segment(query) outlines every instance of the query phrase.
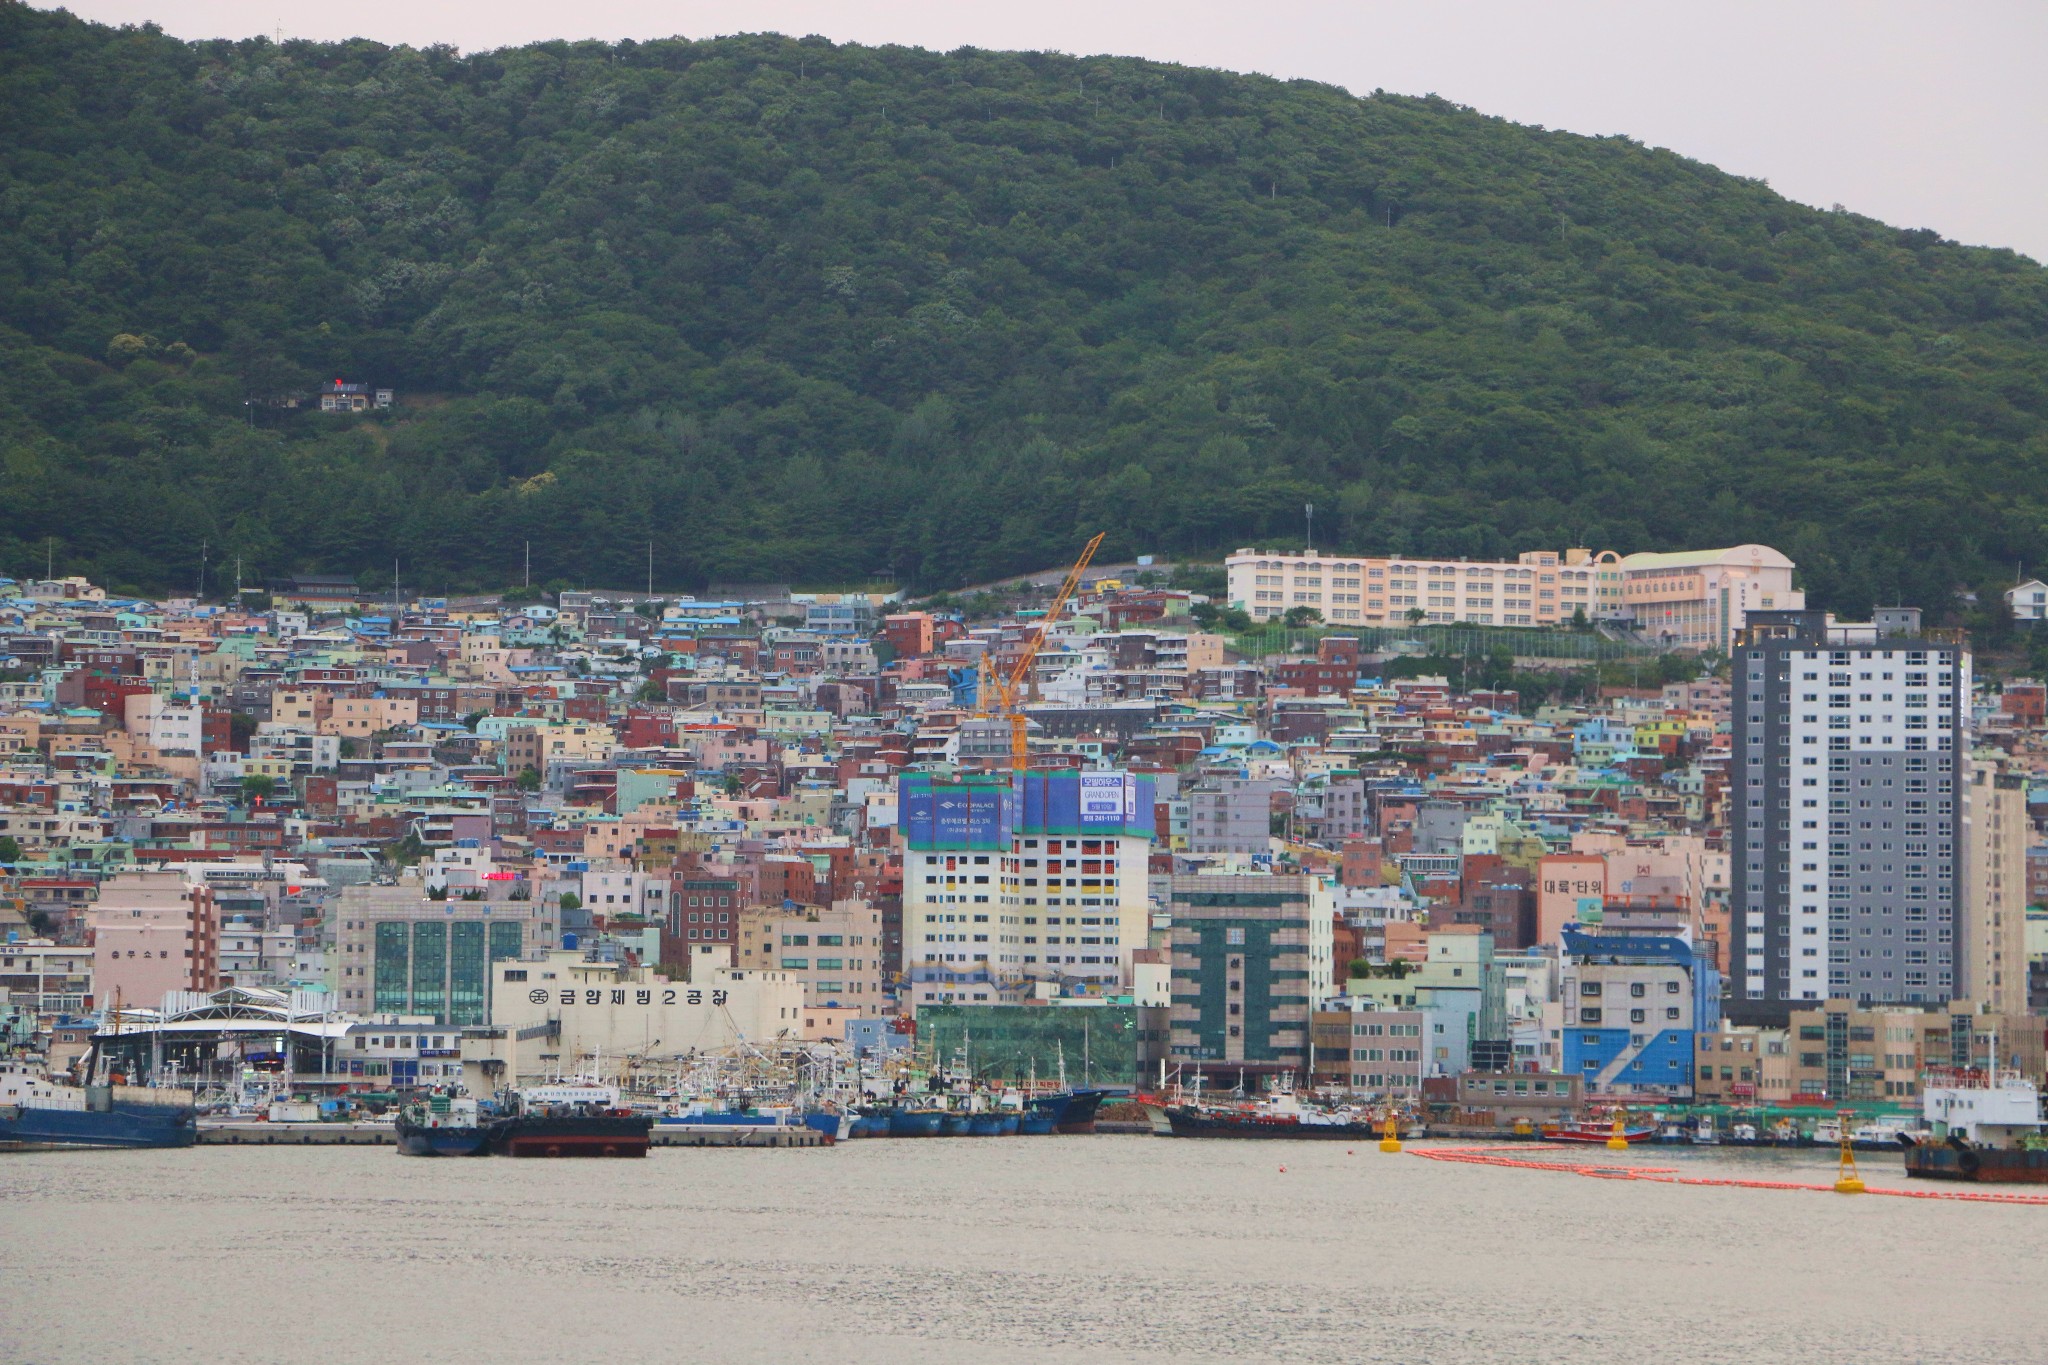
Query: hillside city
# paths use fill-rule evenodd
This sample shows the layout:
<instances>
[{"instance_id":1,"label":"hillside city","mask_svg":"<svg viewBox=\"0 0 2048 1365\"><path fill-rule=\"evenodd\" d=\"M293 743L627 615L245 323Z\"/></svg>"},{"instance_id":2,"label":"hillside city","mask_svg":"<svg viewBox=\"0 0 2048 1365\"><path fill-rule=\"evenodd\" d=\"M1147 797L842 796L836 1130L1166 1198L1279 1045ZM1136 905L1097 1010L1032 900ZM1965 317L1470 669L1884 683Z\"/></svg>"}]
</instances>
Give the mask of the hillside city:
<instances>
[{"instance_id":1,"label":"hillside city","mask_svg":"<svg viewBox=\"0 0 2048 1365\"><path fill-rule=\"evenodd\" d=\"M2048 982L2048 845L2037 832L2048 694L2037 681L1976 682L1968 639L1898 607L1852 623L1808 608L1784 554L1752 546L1624 556L1567 549L1497 563L1242 549L1217 566L1083 565L940 600L732 584L700 598L595 591L369 599L347 578L298 576L220 600L120 598L79 577L0 582L0 1028L65 1071L112 1064L130 1081L339 1101L352 1094L496 1088L594 1068L624 1076L728 1049L802 1043L869 1069L925 1048L930 1064L1141 1086L1322 1087L1469 1127L1574 1118L1596 1099L1645 1106L1915 1106L1924 1074L1996 1054L2040 1080Z\"/></svg>"}]
</instances>

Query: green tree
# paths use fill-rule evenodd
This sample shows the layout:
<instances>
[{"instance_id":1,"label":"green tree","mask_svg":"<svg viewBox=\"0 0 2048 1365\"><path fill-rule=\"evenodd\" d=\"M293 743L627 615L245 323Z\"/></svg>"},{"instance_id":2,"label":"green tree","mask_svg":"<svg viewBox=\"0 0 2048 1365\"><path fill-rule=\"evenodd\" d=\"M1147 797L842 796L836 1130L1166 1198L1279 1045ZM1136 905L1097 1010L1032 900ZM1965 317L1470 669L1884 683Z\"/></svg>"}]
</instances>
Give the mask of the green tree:
<instances>
[{"instance_id":1,"label":"green tree","mask_svg":"<svg viewBox=\"0 0 2048 1365\"><path fill-rule=\"evenodd\" d=\"M0 835L0 864L10 865L20 862L23 857L23 851L17 840L12 835Z\"/></svg>"},{"instance_id":2,"label":"green tree","mask_svg":"<svg viewBox=\"0 0 2048 1365\"><path fill-rule=\"evenodd\" d=\"M276 778L270 775L252 774L242 778L240 782L240 790L244 800L253 804L262 802L273 798L279 790L279 784Z\"/></svg>"},{"instance_id":3,"label":"green tree","mask_svg":"<svg viewBox=\"0 0 2048 1365\"><path fill-rule=\"evenodd\" d=\"M1450 102L1105 57L835 46L765 35L442 52L366 43L199 43L18 4L0 6L8 86L6 232L0 232L0 564L37 563L53 537L69 570L140 589L189 588L199 541L261 573L388 573L462 592L548 574L509 606L583 584L641 582L651 539L664 585L776 580L851 587L886 581L1007 611L1019 597L970 588L1027 573L1043 583L1101 529L1106 563L1151 550L1178 564L1169 582L1218 600L1228 591L1216 559L1243 545L1292 543L1312 501L1319 538L1362 554L1500 559L1574 542L1626 552L1763 541L1795 558L1810 602L1853 616L1877 601L1919 603L1936 625L1964 623L1954 592L2048 555L2048 496L2037 488L2048 417L2037 383L2048 274L2026 258L1799 204L1677 152L1520 126ZM393 408L346 418L303 401L336 375L398 390Z\"/></svg>"},{"instance_id":4,"label":"green tree","mask_svg":"<svg viewBox=\"0 0 2048 1365\"><path fill-rule=\"evenodd\" d=\"M518 790L529 793L538 791L542 784L541 774L534 767L528 766L521 769L514 779L515 785Z\"/></svg>"}]
</instances>

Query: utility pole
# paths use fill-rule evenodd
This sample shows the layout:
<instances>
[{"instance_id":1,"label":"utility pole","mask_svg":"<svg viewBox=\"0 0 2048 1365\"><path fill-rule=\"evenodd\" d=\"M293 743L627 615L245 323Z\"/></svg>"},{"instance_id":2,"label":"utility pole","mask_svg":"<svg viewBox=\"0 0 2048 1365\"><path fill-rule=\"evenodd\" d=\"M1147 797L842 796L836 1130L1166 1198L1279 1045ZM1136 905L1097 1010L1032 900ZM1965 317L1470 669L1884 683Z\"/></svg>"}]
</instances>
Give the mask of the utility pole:
<instances>
[{"instance_id":1,"label":"utility pole","mask_svg":"<svg viewBox=\"0 0 2048 1365\"><path fill-rule=\"evenodd\" d=\"M654 541L650 539L647 546L647 599L651 603L654 597L653 584Z\"/></svg>"},{"instance_id":2,"label":"utility pole","mask_svg":"<svg viewBox=\"0 0 2048 1365\"><path fill-rule=\"evenodd\" d=\"M523 542L524 552L523 587L530 587L530 539Z\"/></svg>"},{"instance_id":3,"label":"utility pole","mask_svg":"<svg viewBox=\"0 0 2048 1365\"><path fill-rule=\"evenodd\" d=\"M199 570L197 594L195 600L203 600L204 594L208 549L208 541L202 538L202 547L201 562Z\"/></svg>"},{"instance_id":4,"label":"utility pole","mask_svg":"<svg viewBox=\"0 0 2048 1365\"><path fill-rule=\"evenodd\" d=\"M1307 503L1305 507L1305 513L1307 528L1307 547L1306 552L1310 555L1314 555L1313 544L1313 521L1314 507L1312 503Z\"/></svg>"}]
</instances>

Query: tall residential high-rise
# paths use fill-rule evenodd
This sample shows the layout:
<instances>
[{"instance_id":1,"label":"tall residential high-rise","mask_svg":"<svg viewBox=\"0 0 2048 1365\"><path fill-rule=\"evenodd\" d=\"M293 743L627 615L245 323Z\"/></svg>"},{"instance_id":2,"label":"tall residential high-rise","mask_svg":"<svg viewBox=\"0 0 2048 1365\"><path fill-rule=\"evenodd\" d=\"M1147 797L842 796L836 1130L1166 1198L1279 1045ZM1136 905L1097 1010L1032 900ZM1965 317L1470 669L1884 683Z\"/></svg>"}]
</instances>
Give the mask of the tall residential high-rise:
<instances>
[{"instance_id":1,"label":"tall residential high-rise","mask_svg":"<svg viewBox=\"0 0 2048 1365\"><path fill-rule=\"evenodd\" d=\"M1817 611L1752 612L1733 655L1734 708L1731 801L1734 918L1729 1015L1739 1021L1780 1023L1804 1002L1846 998L1864 1004L1942 1002L1958 994L1959 871L1971 658L1960 634L1920 632L1917 610L1881 610L1875 624L1841 625Z\"/></svg>"},{"instance_id":2,"label":"tall residential high-rise","mask_svg":"<svg viewBox=\"0 0 2048 1365\"><path fill-rule=\"evenodd\" d=\"M1015 1000L1035 982L1057 982L1067 994L1096 994L1129 986L1134 952L1147 946L1149 927L1149 856L1154 826L1153 780L1119 772L1063 772L940 777L910 772L901 777L900 803L905 842L903 885L903 998L911 1003L992 1004Z\"/></svg>"},{"instance_id":3,"label":"tall residential high-rise","mask_svg":"<svg viewBox=\"0 0 2048 1365\"><path fill-rule=\"evenodd\" d=\"M1979 1002L1992 1014L2024 1015L2027 1011L2027 964L2025 923L2027 906L2026 850L2031 838L2026 775L1996 753L1973 755L1966 772L1962 898L1957 936L1960 946L1957 995Z\"/></svg>"}]
</instances>

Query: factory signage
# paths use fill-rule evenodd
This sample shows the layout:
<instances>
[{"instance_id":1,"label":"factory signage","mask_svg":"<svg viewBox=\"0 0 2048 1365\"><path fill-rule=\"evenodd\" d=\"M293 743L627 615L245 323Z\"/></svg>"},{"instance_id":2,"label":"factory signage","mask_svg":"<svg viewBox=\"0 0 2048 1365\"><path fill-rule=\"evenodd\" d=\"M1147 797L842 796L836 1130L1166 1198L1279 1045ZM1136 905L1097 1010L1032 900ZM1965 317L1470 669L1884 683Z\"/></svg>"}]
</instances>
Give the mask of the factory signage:
<instances>
[{"instance_id":1,"label":"factory signage","mask_svg":"<svg viewBox=\"0 0 2048 1365\"><path fill-rule=\"evenodd\" d=\"M636 1006L671 1006L679 1004L698 1006L708 1003L715 1007L723 1007L728 1001L728 991L666 987L662 988L593 988L552 990L537 988L529 991L529 1002L535 1005L555 1004L563 1007Z\"/></svg>"}]
</instances>

